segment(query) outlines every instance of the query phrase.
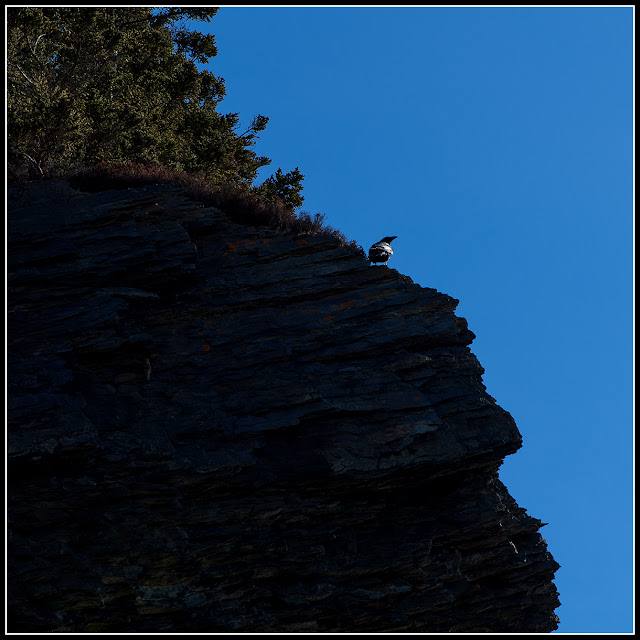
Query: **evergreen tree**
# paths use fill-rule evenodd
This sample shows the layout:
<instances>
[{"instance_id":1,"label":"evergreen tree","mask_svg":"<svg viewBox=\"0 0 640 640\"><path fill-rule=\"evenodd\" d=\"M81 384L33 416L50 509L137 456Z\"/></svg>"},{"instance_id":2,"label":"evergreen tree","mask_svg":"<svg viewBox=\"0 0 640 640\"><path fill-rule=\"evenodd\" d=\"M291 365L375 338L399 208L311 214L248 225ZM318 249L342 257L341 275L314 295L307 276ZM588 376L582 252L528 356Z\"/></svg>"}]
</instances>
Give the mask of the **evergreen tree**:
<instances>
[{"instance_id":1,"label":"evergreen tree","mask_svg":"<svg viewBox=\"0 0 640 640\"><path fill-rule=\"evenodd\" d=\"M277 197L283 202L298 208L304 201L300 193L302 188L301 182L304 178L297 166L294 170L285 174L279 169L259 187L255 190L267 201L274 201Z\"/></svg>"},{"instance_id":2,"label":"evergreen tree","mask_svg":"<svg viewBox=\"0 0 640 640\"><path fill-rule=\"evenodd\" d=\"M36 8L28 7L7 9L8 57L8 147L10 165L14 173L27 171L31 177L47 177L77 166L90 166L101 161L145 163L187 172L217 183L231 183L250 188L259 169L272 161L253 152L257 134L266 128L268 117L257 115L246 132L238 135L239 114L219 114L216 109L225 94L224 80L199 67L217 54L214 37L184 27L184 19L210 22L218 8L80 7ZM288 185L280 172L268 180L275 181L284 202L293 207L301 204L301 175L296 168ZM253 190L274 195L274 187L261 185Z\"/></svg>"}]
</instances>

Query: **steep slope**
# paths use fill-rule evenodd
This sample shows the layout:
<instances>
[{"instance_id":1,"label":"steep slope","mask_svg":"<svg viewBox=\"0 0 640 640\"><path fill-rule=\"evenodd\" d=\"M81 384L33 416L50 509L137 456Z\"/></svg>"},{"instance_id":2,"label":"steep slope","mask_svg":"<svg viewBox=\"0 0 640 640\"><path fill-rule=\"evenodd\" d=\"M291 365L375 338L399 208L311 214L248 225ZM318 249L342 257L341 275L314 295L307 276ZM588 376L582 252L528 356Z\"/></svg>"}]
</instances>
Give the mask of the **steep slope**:
<instances>
[{"instance_id":1,"label":"steep slope","mask_svg":"<svg viewBox=\"0 0 640 640\"><path fill-rule=\"evenodd\" d=\"M294 237L273 229L235 224L224 213L187 199L181 190L160 185L91 194L75 192L62 180L13 189L9 199L9 367L10 631L79 632L377 632L547 632L557 628L557 594L552 579L557 566L538 531L542 523L521 510L498 479L500 462L522 445L514 420L485 392L481 366L467 347L475 337L454 313L457 301L385 267L371 267L360 254L329 236Z\"/></svg>"}]
</instances>

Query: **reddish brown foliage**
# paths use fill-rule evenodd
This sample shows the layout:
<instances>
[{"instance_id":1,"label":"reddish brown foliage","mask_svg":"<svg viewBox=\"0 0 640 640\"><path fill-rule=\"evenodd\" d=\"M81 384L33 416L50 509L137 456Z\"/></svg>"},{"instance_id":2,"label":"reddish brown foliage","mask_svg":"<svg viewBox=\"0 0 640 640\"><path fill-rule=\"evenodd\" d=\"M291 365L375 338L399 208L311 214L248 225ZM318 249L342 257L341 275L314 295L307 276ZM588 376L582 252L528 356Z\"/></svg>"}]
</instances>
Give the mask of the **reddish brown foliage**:
<instances>
[{"instance_id":1,"label":"reddish brown foliage","mask_svg":"<svg viewBox=\"0 0 640 640\"><path fill-rule=\"evenodd\" d=\"M333 235L343 245L359 249L356 243L347 239L341 231L335 229L324 222L325 214L301 212L297 213L278 199L274 202L268 202L248 189L236 184L215 184L203 178L164 167L131 163L111 163L103 162L93 166L78 168L58 176L69 181L73 188L83 191L91 192L138 187L153 184L164 184L185 189L187 196L206 205L221 209L234 221L245 224L270 226L297 236L308 235ZM19 176L11 176L10 183L22 182Z\"/></svg>"}]
</instances>

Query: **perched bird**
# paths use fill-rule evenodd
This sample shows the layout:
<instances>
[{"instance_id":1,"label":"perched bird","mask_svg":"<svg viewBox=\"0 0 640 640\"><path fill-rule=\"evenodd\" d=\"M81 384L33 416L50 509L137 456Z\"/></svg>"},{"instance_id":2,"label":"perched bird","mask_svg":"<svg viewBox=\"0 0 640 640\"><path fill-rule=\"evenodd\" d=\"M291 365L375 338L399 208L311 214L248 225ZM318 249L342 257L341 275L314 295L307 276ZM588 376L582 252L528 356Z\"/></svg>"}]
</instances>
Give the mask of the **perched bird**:
<instances>
[{"instance_id":1,"label":"perched bird","mask_svg":"<svg viewBox=\"0 0 640 640\"><path fill-rule=\"evenodd\" d=\"M368 258L373 263L381 263L386 264L392 254L394 253L390 243L398 236L392 236L390 237L385 237L380 241L372 245L369 251Z\"/></svg>"}]
</instances>

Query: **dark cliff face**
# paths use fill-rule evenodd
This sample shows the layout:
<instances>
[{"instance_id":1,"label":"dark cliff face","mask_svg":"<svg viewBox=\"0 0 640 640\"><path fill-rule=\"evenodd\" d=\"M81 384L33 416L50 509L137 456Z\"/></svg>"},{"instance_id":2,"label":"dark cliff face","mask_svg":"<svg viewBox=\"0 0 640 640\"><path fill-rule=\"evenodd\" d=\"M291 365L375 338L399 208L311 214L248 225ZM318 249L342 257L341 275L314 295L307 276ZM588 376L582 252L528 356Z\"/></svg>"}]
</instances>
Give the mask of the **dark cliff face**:
<instances>
[{"instance_id":1,"label":"dark cliff face","mask_svg":"<svg viewBox=\"0 0 640 640\"><path fill-rule=\"evenodd\" d=\"M519 449L522 440L510 415L498 406L482 384L482 368L468 348L474 336L454 312L457 301L385 267L371 267L363 257L330 236L298 237L233 223L223 213L186 199L180 190L161 186L88 194L74 192L65 182L53 181L11 191L9 231L9 630L55 632L547 632L557 628L557 594L552 579L557 566L538 531L542 522L527 515L510 496L496 475L503 458Z\"/></svg>"}]
</instances>

